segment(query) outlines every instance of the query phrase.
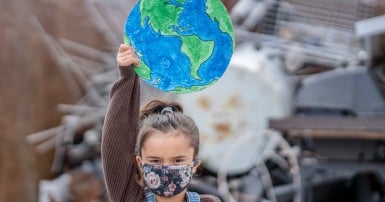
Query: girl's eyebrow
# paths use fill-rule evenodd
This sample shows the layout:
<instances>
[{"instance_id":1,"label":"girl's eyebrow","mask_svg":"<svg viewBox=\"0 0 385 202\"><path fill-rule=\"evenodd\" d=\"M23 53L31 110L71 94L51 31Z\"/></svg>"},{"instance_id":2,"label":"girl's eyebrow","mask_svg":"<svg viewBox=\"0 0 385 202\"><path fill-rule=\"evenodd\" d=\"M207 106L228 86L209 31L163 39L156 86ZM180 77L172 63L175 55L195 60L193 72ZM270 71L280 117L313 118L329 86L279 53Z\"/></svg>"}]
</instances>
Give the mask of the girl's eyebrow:
<instances>
[{"instance_id":1,"label":"girl's eyebrow","mask_svg":"<svg viewBox=\"0 0 385 202\"><path fill-rule=\"evenodd\" d=\"M148 159L162 159L160 157L154 156L147 156Z\"/></svg>"},{"instance_id":2,"label":"girl's eyebrow","mask_svg":"<svg viewBox=\"0 0 385 202\"><path fill-rule=\"evenodd\" d=\"M176 156L172 158L177 159L187 158L187 156L179 155L181 156Z\"/></svg>"}]
</instances>

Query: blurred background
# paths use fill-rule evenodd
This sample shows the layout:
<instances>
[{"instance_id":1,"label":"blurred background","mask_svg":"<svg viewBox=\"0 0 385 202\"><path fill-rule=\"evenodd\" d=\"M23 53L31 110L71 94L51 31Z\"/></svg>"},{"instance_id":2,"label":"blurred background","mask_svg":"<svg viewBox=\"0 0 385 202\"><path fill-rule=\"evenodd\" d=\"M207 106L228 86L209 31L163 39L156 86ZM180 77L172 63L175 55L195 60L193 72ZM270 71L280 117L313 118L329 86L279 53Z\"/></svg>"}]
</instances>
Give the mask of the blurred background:
<instances>
[{"instance_id":1,"label":"blurred background","mask_svg":"<svg viewBox=\"0 0 385 202\"><path fill-rule=\"evenodd\" d=\"M160 92L142 83L142 104L154 98L179 101L196 121L201 131L202 149L200 156L203 166L190 187L194 192L215 194L224 201L301 201L305 202L322 201L385 202L385 1L378 0L222 0L233 21L236 44L233 57L226 72L216 84L203 91L184 95L172 95ZM128 13L136 1L126 0L69 0L65 1L43 0L28 1L16 0L0 0L0 201L32 202L65 201L107 201L100 161L100 145L101 131L110 87L118 77L115 59L117 48L123 41L123 29Z\"/></svg>"}]
</instances>

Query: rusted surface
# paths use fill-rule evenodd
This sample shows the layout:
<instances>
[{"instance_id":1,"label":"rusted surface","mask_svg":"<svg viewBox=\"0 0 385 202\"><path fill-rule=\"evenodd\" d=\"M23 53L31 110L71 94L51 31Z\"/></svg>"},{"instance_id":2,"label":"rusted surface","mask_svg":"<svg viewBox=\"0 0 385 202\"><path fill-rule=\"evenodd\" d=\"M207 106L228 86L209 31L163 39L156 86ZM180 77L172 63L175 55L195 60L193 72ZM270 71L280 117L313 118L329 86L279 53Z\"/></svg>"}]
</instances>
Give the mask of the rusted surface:
<instances>
[{"instance_id":1,"label":"rusted surface","mask_svg":"<svg viewBox=\"0 0 385 202\"><path fill-rule=\"evenodd\" d=\"M10 1L0 0L0 44L0 112L0 126L2 130L0 136L0 201L27 202L37 201L39 179L52 177L50 169L53 157L52 152L40 154L34 150L34 145L27 144L24 136L56 126L60 123L62 114L57 111L57 103L75 103L80 97L73 93L58 66L57 58L47 49L46 37L33 21L34 15L41 24L43 29L55 39L66 38L93 47L105 49L115 46L104 38L104 33L94 25L85 11L83 12L86 1L52 1L48 0L26 1L16 0Z\"/></svg>"},{"instance_id":2,"label":"rusted surface","mask_svg":"<svg viewBox=\"0 0 385 202\"><path fill-rule=\"evenodd\" d=\"M352 118L330 117L291 117L284 119L274 119L270 120L269 124L270 128L276 129L282 131L289 133L289 135L296 137L307 136L322 138L345 138L368 139L385 139L385 117L359 118Z\"/></svg>"},{"instance_id":3,"label":"rusted surface","mask_svg":"<svg viewBox=\"0 0 385 202\"><path fill-rule=\"evenodd\" d=\"M232 108L236 108L242 106L241 103L241 96L237 94L232 94L228 99L226 103L226 107L231 109Z\"/></svg>"},{"instance_id":4,"label":"rusted surface","mask_svg":"<svg viewBox=\"0 0 385 202\"><path fill-rule=\"evenodd\" d=\"M216 123L212 125L214 126L213 127L216 132L218 135L216 139L219 142L223 141L224 139L230 135L231 135L231 127L229 123Z\"/></svg>"},{"instance_id":5,"label":"rusted surface","mask_svg":"<svg viewBox=\"0 0 385 202\"><path fill-rule=\"evenodd\" d=\"M385 117L373 117L363 118L365 117L358 118L328 117L304 117L293 117L285 119L272 119L270 122L270 126L279 129L292 129L296 128L311 129L327 129L344 130L348 129L353 130L366 130L385 131Z\"/></svg>"},{"instance_id":6,"label":"rusted surface","mask_svg":"<svg viewBox=\"0 0 385 202\"><path fill-rule=\"evenodd\" d=\"M202 97L198 99L198 103L197 103L200 108L204 110L209 110L211 106L210 105L210 101L208 97L206 97L202 96Z\"/></svg>"}]
</instances>

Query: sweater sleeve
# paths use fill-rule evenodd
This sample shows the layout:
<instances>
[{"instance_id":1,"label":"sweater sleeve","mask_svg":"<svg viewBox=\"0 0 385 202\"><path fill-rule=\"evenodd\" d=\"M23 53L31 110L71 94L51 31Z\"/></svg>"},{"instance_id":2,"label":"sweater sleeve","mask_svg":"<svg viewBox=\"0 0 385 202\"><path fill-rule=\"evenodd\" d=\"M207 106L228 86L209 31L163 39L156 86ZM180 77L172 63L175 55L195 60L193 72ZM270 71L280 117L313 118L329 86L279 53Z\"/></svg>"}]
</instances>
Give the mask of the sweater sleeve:
<instances>
[{"instance_id":1,"label":"sweater sleeve","mask_svg":"<svg viewBox=\"0 0 385 202\"><path fill-rule=\"evenodd\" d=\"M107 191L111 201L128 201L139 200L145 198L143 189L136 181L137 167L135 161L135 147L138 129L139 112L140 102L140 85L139 80L132 67L119 67L120 73L120 79L114 83L110 93L110 101L107 110L102 133L101 154Z\"/></svg>"}]
</instances>

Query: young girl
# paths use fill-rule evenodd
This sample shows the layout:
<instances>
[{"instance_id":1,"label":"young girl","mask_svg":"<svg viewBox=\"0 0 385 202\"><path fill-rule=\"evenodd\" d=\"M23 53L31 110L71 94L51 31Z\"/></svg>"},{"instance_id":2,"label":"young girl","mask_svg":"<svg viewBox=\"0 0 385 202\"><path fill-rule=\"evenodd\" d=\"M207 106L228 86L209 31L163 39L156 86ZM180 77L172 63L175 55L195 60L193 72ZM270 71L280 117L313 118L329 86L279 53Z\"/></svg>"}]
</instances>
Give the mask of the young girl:
<instances>
[{"instance_id":1,"label":"young girl","mask_svg":"<svg viewBox=\"0 0 385 202\"><path fill-rule=\"evenodd\" d=\"M111 90L109 107L105 118L102 139L102 156L104 172L108 194L112 202L120 202L124 201L137 202L166 202L199 202L221 201L216 197L211 195L200 195L196 193L187 191L187 187L200 162L197 157L199 150L199 134L196 126L192 119L184 114L181 106L176 103L168 103L157 100L151 102L139 112L140 92L139 80L132 67L139 65L139 60L130 46L122 44L119 48L117 56L117 62L119 67L121 78L115 82Z\"/></svg>"}]
</instances>

